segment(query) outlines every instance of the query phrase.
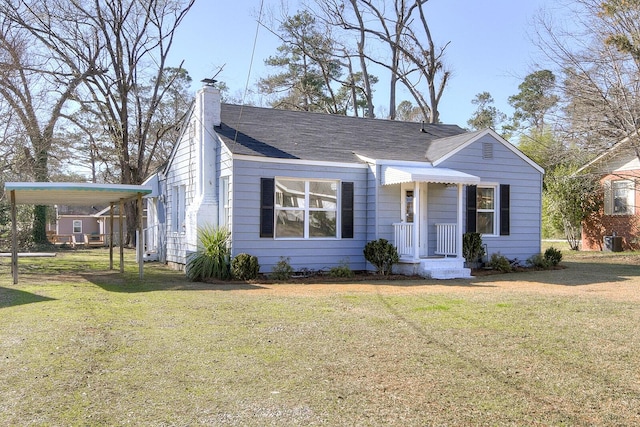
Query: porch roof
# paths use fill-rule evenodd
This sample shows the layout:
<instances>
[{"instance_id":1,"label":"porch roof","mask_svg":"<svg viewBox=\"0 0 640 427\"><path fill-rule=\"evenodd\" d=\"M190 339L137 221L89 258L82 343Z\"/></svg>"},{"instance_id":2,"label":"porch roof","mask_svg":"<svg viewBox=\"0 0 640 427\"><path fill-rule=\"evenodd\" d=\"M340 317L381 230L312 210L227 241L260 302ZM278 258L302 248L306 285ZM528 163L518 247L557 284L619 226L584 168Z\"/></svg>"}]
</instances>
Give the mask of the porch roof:
<instances>
[{"instance_id":1,"label":"porch roof","mask_svg":"<svg viewBox=\"0 0 640 427\"><path fill-rule=\"evenodd\" d=\"M383 165L381 171L381 185L387 185L411 182L424 182L450 184L457 184L472 185L477 184L481 181L479 177L452 169L426 166Z\"/></svg>"}]
</instances>

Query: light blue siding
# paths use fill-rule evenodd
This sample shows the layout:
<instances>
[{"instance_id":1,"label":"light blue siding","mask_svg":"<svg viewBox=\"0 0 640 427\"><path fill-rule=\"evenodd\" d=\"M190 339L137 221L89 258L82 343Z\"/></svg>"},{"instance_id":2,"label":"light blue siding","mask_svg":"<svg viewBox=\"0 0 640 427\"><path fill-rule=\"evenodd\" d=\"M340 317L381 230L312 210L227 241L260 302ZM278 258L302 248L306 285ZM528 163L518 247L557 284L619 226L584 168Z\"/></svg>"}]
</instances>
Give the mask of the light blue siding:
<instances>
[{"instance_id":1,"label":"light blue siding","mask_svg":"<svg viewBox=\"0 0 640 427\"><path fill-rule=\"evenodd\" d=\"M481 177L481 183L510 184L510 236L483 236L483 243L487 245L488 255L499 253L510 258L517 258L523 262L531 256L540 253L541 243L541 212L542 174L518 155L489 135L486 135L445 161L440 166L454 169ZM489 143L493 145L493 159L483 159L483 143Z\"/></svg>"},{"instance_id":2,"label":"light blue siding","mask_svg":"<svg viewBox=\"0 0 640 427\"><path fill-rule=\"evenodd\" d=\"M290 258L290 263L295 270L309 269L318 270L327 270L343 262L347 262L352 270L365 270L363 249L366 242L367 218L367 179L368 171L365 167L357 165L350 167L332 167L324 165L308 165L289 162L263 162L246 159L235 159L233 166L233 242L232 251L234 256L240 253L247 253L257 256L263 273L269 273L281 257ZM259 234L260 208L260 178L288 177L306 179L336 179L341 181L354 183L354 239L287 239L261 238Z\"/></svg>"}]
</instances>

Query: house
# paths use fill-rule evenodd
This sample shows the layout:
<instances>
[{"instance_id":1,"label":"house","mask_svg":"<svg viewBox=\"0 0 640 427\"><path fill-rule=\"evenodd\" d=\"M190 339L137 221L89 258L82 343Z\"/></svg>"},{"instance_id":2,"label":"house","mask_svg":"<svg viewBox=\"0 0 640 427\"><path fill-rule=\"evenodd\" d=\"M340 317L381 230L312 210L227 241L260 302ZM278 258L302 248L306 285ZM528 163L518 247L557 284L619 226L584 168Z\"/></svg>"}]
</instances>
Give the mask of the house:
<instances>
[{"instance_id":1,"label":"house","mask_svg":"<svg viewBox=\"0 0 640 427\"><path fill-rule=\"evenodd\" d=\"M47 230L49 241L56 245L68 245L72 247L80 246L89 247L108 246L108 237L111 233L110 216L110 207L55 205L55 224L49 224ZM119 233L119 224L118 220L119 210L119 206L115 204L114 209L115 220L113 224L114 241L114 245L118 245ZM146 215L143 214L143 223L146 223ZM127 219L123 214L123 220Z\"/></svg>"},{"instance_id":2,"label":"house","mask_svg":"<svg viewBox=\"0 0 640 427\"><path fill-rule=\"evenodd\" d=\"M197 229L204 224L228 228L231 234L231 254L248 253L258 257L262 272L269 273L282 257L287 258L294 269L325 270L346 262L352 270L373 269L363 257L363 248L368 241L384 238L395 244L402 258L397 271L429 277L469 277L462 255L462 235L467 231L481 232L488 252L522 260L540 252L542 169L492 130L468 132L455 125L412 123L222 104L218 88L205 86L197 92L195 102L165 169L151 180L158 181L158 190L149 200L149 224L165 234L149 237L157 242L165 239L165 256L161 259L176 268L184 268L188 254L197 249ZM152 213L164 212L164 218L152 218Z\"/></svg>"},{"instance_id":3,"label":"house","mask_svg":"<svg viewBox=\"0 0 640 427\"><path fill-rule=\"evenodd\" d=\"M48 231L49 239L54 245L68 245L73 247L84 244L85 236L99 234L100 230L99 219L95 216L99 209L93 206L79 207L77 206L55 205L55 223L49 225Z\"/></svg>"},{"instance_id":4,"label":"house","mask_svg":"<svg viewBox=\"0 0 640 427\"><path fill-rule=\"evenodd\" d=\"M637 183L640 176L640 161L629 138L625 138L578 170L578 173L590 173L595 174L599 177L602 190L601 208L587 217L583 222L581 235L582 243L581 250L636 250L640 248L640 212L636 206L636 200L640 200Z\"/></svg>"}]
</instances>

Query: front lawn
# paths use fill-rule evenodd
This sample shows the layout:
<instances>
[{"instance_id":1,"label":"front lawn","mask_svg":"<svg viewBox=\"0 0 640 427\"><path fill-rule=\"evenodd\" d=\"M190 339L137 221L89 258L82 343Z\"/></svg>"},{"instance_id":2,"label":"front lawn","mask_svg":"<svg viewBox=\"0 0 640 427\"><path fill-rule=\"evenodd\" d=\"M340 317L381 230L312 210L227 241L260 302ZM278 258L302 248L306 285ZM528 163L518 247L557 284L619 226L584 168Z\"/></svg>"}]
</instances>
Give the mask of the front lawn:
<instances>
[{"instance_id":1,"label":"front lawn","mask_svg":"<svg viewBox=\"0 0 640 427\"><path fill-rule=\"evenodd\" d=\"M12 285L9 259L0 259L0 425L227 425L231 426L300 425L630 425L640 424L640 254L564 254L565 269L481 277L466 281L409 280L319 284L190 283L180 273L149 263L141 282L130 252L125 275L108 271L108 253L102 250L61 251L54 259L20 259L20 284Z\"/></svg>"}]
</instances>

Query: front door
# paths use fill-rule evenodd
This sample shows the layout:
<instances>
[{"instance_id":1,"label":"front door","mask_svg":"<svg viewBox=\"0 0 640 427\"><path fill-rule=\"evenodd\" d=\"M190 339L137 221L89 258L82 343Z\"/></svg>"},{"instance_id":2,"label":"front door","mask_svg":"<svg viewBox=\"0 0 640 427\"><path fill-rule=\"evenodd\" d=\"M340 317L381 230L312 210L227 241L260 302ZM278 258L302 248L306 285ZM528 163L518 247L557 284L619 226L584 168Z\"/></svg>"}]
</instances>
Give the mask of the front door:
<instances>
[{"instance_id":1,"label":"front door","mask_svg":"<svg viewBox=\"0 0 640 427\"><path fill-rule=\"evenodd\" d=\"M415 227L413 242L417 241L418 251L417 255L422 257L427 255L428 251L427 218L427 184L406 183L402 185L402 214L403 222L411 224Z\"/></svg>"},{"instance_id":2,"label":"front door","mask_svg":"<svg viewBox=\"0 0 640 427\"><path fill-rule=\"evenodd\" d=\"M408 190L408 189L404 191L404 221L408 223L414 223L414 190Z\"/></svg>"}]
</instances>

